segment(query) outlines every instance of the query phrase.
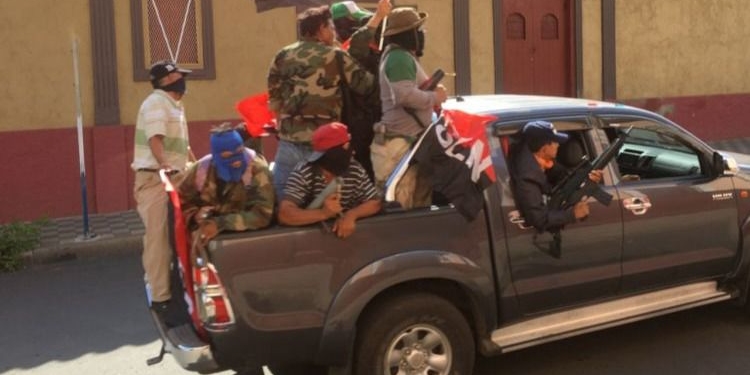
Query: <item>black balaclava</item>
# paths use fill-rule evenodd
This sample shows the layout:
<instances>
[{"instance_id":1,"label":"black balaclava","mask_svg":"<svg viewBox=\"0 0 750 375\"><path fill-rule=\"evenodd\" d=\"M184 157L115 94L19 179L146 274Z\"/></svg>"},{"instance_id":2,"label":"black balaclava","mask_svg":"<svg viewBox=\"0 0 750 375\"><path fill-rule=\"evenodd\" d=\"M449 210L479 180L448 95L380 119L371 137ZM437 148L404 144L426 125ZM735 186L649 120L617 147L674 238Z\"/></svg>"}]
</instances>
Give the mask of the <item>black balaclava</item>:
<instances>
[{"instance_id":1,"label":"black balaclava","mask_svg":"<svg viewBox=\"0 0 750 375\"><path fill-rule=\"evenodd\" d=\"M326 151L315 163L322 168L330 172L336 176L341 176L346 172L350 165L352 159L353 151L351 147L347 149L340 145Z\"/></svg>"},{"instance_id":2,"label":"black balaclava","mask_svg":"<svg viewBox=\"0 0 750 375\"><path fill-rule=\"evenodd\" d=\"M420 28L416 32L417 48L415 54L418 57L422 57L423 55L425 43L425 35L424 30Z\"/></svg>"},{"instance_id":3,"label":"black balaclava","mask_svg":"<svg viewBox=\"0 0 750 375\"><path fill-rule=\"evenodd\" d=\"M412 51L419 51L419 43L417 37L417 29L409 29L394 35L388 36L386 41L389 44L393 43L407 50Z\"/></svg>"},{"instance_id":4,"label":"black balaclava","mask_svg":"<svg viewBox=\"0 0 750 375\"><path fill-rule=\"evenodd\" d=\"M177 93L183 96L186 91L186 82L183 76L177 80L167 85L161 86L160 89Z\"/></svg>"}]
</instances>

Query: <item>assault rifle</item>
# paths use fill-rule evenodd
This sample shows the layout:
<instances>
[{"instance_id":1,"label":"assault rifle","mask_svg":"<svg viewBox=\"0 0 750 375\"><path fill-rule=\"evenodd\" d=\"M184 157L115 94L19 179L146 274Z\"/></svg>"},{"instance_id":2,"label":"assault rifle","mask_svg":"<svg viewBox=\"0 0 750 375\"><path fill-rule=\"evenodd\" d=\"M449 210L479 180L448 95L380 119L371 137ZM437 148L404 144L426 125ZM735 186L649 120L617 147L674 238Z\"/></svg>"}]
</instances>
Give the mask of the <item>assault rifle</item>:
<instances>
[{"instance_id":1,"label":"assault rifle","mask_svg":"<svg viewBox=\"0 0 750 375\"><path fill-rule=\"evenodd\" d=\"M429 78L420 85L419 84L419 89L425 91L434 91L437 86L441 80L445 77L445 72L441 69L437 69ZM424 124L419 118L413 108L404 107L405 112L411 116L423 129L427 128L429 124ZM440 107L438 104L435 109L436 113L439 113Z\"/></svg>"},{"instance_id":2,"label":"assault rifle","mask_svg":"<svg viewBox=\"0 0 750 375\"><path fill-rule=\"evenodd\" d=\"M616 156L626 139L631 127L625 131L606 149L593 162L589 162L586 157L559 183L552 190L548 204L549 208L565 210L579 202L586 197L593 197L599 202L607 206L611 203L613 196L602 190L599 184L589 179L589 173L594 170L602 169Z\"/></svg>"},{"instance_id":3,"label":"assault rifle","mask_svg":"<svg viewBox=\"0 0 750 375\"><path fill-rule=\"evenodd\" d=\"M436 88L439 83L445 76L445 72L441 69L437 69L430 77L419 86L419 89L427 91L432 91Z\"/></svg>"}]
</instances>

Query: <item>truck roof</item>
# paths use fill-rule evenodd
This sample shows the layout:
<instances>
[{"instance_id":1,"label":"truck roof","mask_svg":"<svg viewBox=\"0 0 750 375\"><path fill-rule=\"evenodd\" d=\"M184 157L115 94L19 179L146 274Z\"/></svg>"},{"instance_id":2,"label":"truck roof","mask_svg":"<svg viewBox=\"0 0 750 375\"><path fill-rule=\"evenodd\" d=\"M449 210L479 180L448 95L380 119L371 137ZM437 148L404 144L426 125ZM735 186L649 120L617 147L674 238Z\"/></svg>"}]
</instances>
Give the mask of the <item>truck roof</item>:
<instances>
[{"instance_id":1,"label":"truck roof","mask_svg":"<svg viewBox=\"0 0 750 375\"><path fill-rule=\"evenodd\" d=\"M442 105L444 109L458 109L466 112L480 114L480 113L497 114L520 112L526 112L534 110L540 110L544 111L555 110L589 111L595 108L609 107L610 108L617 107L630 108L625 105L587 99L545 96L519 95L480 95L460 96L450 99Z\"/></svg>"}]
</instances>

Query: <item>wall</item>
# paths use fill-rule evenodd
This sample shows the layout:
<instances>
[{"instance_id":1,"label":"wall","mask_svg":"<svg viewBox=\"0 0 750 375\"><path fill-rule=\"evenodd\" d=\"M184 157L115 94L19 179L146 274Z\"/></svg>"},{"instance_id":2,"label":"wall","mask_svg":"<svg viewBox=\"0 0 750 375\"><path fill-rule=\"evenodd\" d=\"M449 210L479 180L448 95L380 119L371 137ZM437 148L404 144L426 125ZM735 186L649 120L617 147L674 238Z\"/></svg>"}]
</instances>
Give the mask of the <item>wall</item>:
<instances>
[{"instance_id":1,"label":"wall","mask_svg":"<svg viewBox=\"0 0 750 375\"><path fill-rule=\"evenodd\" d=\"M616 2L617 64L617 96L621 101L662 113L705 139L724 139L750 136L746 121L750 116L750 80L746 79L750 73L750 51L745 47L750 36L750 10L745 0L716 0L712 1L694 0L629 0Z\"/></svg>"},{"instance_id":2,"label":"wall","mask_svg":"<svg viewBox=\"0 0 750 375\"><path fill-rule=\"evenodd\" d=\"M582 28L582 62L578 62L582 64L582 87L579 88L582 97L592 99L602 99L602 51L601 28L601 0L581 0L582 14L582 20L580 20Z\"/></svg>"},{"instance_id":3,"label":"wall","mask_svg":"<svg viewBox=\"0 0 750 375\"><path fill-rule=\"evenodd\" d=\"M26 0L22 1L0 1L0 49L4 52L0 62L0 131L68 128L76 124L75 95L73 83L72 40L77 37L79 41L79 67L81 74L81 89L84 107L84 123L93 122L93 88L90 74L91 64L88 0L49 1L45 0Z\"/></svg>"},{"instance_id":4,"label":"wall","mask_svg":"<svg viewBox=\"0 0 750 375\"><path fill-rule=\"evenodd\" d=\"M113 0L120 121L112 126L94 126L94 101L89 7L92 0L69 0L62 2L28 0L20 1L0 1L0 46L5 54L0 64L0 157L14 162L4 164L0 173L13 183L3 185L0 195L4 209L0 213L0 223L15 219L80 215L80 197L71 42L75 36L78 40L86 147L90 212L102 213L132 208L132 173L128 167L132 154L132 128L140 103L151 90L149 83L133 81L130 1ZM742 0L632 0L616 2L616 66L617 96L620 101L662 113L707 140L750 137L750 129L743 124L750 115L750 82L746 79L750 65L750 52L744 47L750 36L750 10ZM198 155L207 152L207 129L224 120L238 121L234 103L247 95L265 91L267 66L279 48L297 39L295 9L289 7L256 14L252 0L213 0L216 80L190 80L185 101L193 146ZM488 0L464 0L470 2L471 86L474 94L494 93L494 38L492 34L493 2ZM452 0L405 0L398 5L413 5L429 13L427 43L423 64L428 73L440 67L448 72L455 71ZM601 0L582 0L582 79L581 96L596 99L602 97ZM455 78L448 77L444 82L450 93L454 92ZM374 8L375 1L362 3Z\"/></svg>"},{"instance_id":5,"label":"wall","mask_svg":"<svg viewBox=\"0 0 750 375\"><path fill-rule=\"evenodd\" d=\"M471 74L471 84L472 94L494 94L495 90L494 85L495 80L494 69L495 64L494 57L493 19L494 10L492 5L492 1L484 0L470 0L470 28Z\"/></svg>"},{"instance_id":6,"label":"wall","mask_svg":"<svg viewBox=\"0 0 750 375\"><path fill-rule=\"evenodd\" d=\"M658 0L630 0L616 2L617 32L617 62L618 98L624 99L725 94L750 92L750 80L744 79L750 72L750 50L744 47L750 37L750 8L745 0Z\"/></svg>"},{"instance_id":7,"label":"wall","mask_svg":"<svg viewBox=\"0 0 750 375\"><path fill-rule=\"evenodd\" d=\"M14 162L2 164L0 173L7 179L0 192L3 208L0 212L0 223L16 220L81 215L82 199L79 169L71 46L72 37L78 37L85 146L89 213L106 213L135 208L132 196L133 172L128 168L132 158L133 127L140 103L152 91L149 82L134 82L133 73L130 1L113 0L120 121L116 125L94 126L94 102L89 3L85 0L54 2L40 0L0 1L0 44L7 57L0 62L0 76L4 80L0 88L0 157ZM295 9L289 7L256 14L254 3L248 0L213 0L216 80L188 80L188 92L184 99L193 149L199 157L208 151L208 131L211 126L226 120L238 121L234 106L243 97L265 90L267 69L276 51L297 39ZM410 3L431 14L427 26L429 33L424 65L429 73L439 67L454 72L452 25L452 16L452 2L442 0L423 0ZM276 142L268 138L265 143L266 155L274 155ZM455 82L448 78L445 82L451 92Z\"/></svg>"}]
</instances>

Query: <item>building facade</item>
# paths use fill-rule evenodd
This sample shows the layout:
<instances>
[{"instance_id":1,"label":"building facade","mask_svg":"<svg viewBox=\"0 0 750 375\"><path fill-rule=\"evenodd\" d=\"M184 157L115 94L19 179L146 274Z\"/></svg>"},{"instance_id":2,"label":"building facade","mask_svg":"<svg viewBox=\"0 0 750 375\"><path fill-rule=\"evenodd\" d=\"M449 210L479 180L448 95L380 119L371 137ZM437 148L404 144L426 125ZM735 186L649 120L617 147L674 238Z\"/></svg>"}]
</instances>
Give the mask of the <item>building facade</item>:
<instances>
[{"instance_id":1,"label":"building facade","mask_svg":"<svg viewBox=\"0 0 750 375\"><path fill-rule=\"evenodd\" d=\"M6 58L0 61L0 154L4 159L1 222L80 215L82 200L78 149L76 98L72 46L77 40L88 204L90 214L133 209L131 160L133 128L139 105L151 90L146 71L154 60L175 57L181 65L193 69L185 101L192 145L198 156L207 152L209 127L227 120L240 121L234 105L242 98L265 90L267 68L276 51L297 38L296 15L303 7L286 6L258 12L260 2L270 3L275 0L69 0L60 2L46 0L0 1L0 42ZM397 6L410 5L429 13L427 42L423 64L429 71L440 68L457 74L444 82L452 94L530 93L572 96L618 101L661 112L706 140L715 140L750 136L743 124L750 111L750 83L745 77L750 65L750 53L743 48L750 33L750 9L740 0L396 0ZM361 1L360 5L374 9L375 1ZM267 154L273 155L273 141L269 139Z\"/></svg>"}]
</instances>

